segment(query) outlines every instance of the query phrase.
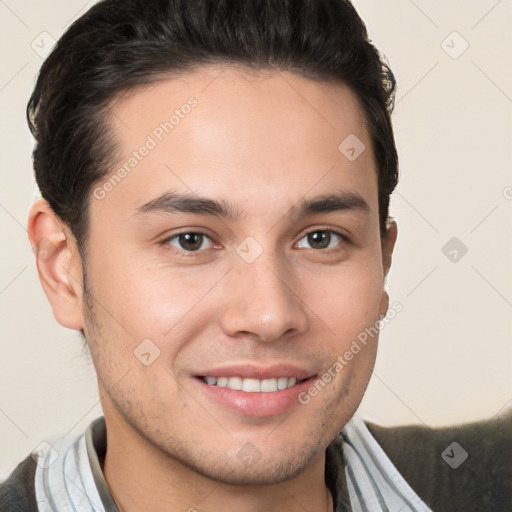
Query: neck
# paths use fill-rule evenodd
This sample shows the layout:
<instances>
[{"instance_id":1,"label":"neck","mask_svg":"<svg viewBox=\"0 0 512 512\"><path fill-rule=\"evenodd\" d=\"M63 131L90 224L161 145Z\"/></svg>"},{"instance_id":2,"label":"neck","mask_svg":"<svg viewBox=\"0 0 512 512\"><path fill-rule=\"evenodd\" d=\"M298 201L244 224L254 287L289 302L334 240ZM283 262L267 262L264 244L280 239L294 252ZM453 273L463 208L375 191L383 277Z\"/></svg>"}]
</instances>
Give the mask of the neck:
<instances>
[{"instance_id":1,"label":"neck","mask_svg":"<svg viewBox=\"0 0 512 512\"><path fill-rule=\"evenodd\" d=\"M292 479L270 485L248 486L230 484L213 480L197 472L161 451L124 424L116 420L108 422L107 437L107 450L102 469L113 498L120 512L129 512L141 510L152 510L152 512L196 512L201 509L210 512L224 512L228 510L243 510L247 512L275 512L285 510L289 512L302 512L306 510L333 511L332 496L325 483L325 454L312 462L302 473Z\"/></svg>"}]
</instances>

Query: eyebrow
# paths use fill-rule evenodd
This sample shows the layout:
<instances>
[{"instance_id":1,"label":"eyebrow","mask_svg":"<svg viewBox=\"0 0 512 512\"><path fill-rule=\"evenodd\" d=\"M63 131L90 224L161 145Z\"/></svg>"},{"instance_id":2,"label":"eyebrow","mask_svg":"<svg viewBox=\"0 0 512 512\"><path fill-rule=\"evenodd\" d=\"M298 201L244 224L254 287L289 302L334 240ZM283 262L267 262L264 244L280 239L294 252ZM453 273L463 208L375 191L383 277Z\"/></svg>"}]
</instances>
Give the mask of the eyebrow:
<instances>
[{"instance_id":1,"label":"eyebrow","mask_svg":"<svg viewBox=\"0 0 512 512\"><path fill-rule=\"evenodd\" d=\"M242 216L242 210L224 200L216 200L192 195L167 192L137 208L136 214L153 213L184 213L215 216L231 220L239 220ZM367 215L372 211L367 203L359 193L348 191L341 191L323 195L309 199L303 198L288 211L288 215L297 218L307 217L314 214L345 211L356 211Z\"/></svg>"},{"instance_id":2,"label":"eyebrow","mask_svg":"<svg viewBox=\"0 0 512 512\"><path fill-rule=\"evenodd\" d=\"M188 213L193 214L217 216L233 220L238 220L241 216L241 212L236 208L224 200L215 200L187 194L180 194L171 192L167 192L136 209L136 214L145 213Z\"/></svg>"},{"instance_id":3,"label":"eyebrow","mask_svg":"<svg viewBox=\"0 0 512 512\"><path fill-rule=\"evenodd\" d=\"M289 211L290 216L299 218L320 213L325 213L343 211L356 211L367 215L371 213L371 208L365 199L357 193L349 191L340 191L335 193L327 194L310 199L303 198L298 204Z\"/></svg>"}]
</instances>

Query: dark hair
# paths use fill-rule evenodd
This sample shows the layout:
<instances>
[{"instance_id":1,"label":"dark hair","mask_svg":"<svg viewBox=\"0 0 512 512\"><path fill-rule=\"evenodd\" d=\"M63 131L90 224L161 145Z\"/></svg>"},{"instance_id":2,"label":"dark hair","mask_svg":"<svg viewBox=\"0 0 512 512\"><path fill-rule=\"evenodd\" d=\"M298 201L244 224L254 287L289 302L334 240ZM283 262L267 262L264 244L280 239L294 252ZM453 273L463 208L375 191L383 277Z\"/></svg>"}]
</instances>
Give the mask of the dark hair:
<instances>
[{"instance_id":1,"label":"dark hair","mask_svg":"<svg viewBox=\"0 0 512 512\"><path fill-rule=\"evenodd\" d=\"M36 142L33 157L36 180L42 195L54 211L70 228L82 253L87 236L89 196L93 185L108 174L114 162L115 139L108 129L108 105L121 93L135 87L161 80L166 74L192 70L204 64L221 63L240 65L250 70L280 69L294 72L315 80L344 82L357 95L365 114L378 170L380 229L384 235L389 209L389 198L398 181L398 160L390 117L394 105L395 80L391 71L369 39L366 28L349 0L102 0L72 24L43 64L27 107L27 118Z\"/></svg>"}]
</instances>

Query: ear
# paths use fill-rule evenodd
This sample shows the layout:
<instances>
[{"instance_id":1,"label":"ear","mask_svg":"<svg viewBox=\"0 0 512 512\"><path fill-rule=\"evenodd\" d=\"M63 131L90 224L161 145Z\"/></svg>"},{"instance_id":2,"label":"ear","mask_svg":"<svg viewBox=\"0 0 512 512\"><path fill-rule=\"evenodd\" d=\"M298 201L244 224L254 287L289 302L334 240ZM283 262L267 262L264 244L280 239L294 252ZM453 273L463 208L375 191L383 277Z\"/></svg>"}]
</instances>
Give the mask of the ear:
<instances>
[{"instance_id":1,"label":"ear","mask_svg":"<svg viewBox=\"0 0 512 512\"><path fill-rule=\"evenodd\" d=\"M65 223L55 214L46 200L40 198L32 205L29 215L27 228L30 242L36 257L36 264L40 280L45 293L51 305L56 320L65 327L77 330L82 330L84 324L82 310L82 263L75 240Z\"/></svg>"},{"instance_id":2,"label":"ear","mask_svg":"<svg viewBox=\"0 0 512 512\"><path fill-rule=\"evenodd\" d=\"M391 219L387 223L385 235L383 237L381 242L382 258L382 262L384 278L383 286L385 285L385 281L392 262L392 256L397 237L397 225L395 221ZM384 288L383 291L379 312L382 318L386 315L389 305L389 296L386 290Z\"/></svg>"}]
</instances>

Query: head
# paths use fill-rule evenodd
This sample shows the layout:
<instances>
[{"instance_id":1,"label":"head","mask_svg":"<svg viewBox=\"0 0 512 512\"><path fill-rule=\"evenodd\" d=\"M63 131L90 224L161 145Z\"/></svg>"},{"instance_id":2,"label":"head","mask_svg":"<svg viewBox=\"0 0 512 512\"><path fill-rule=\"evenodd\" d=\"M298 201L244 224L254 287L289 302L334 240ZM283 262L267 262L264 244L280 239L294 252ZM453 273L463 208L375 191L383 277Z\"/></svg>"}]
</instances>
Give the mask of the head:
<instances>
[{"instance_id":1,"label":"head","mask_svg":"<svg viewBox=\"0 0 512 512\"><path fill-rule=\"evenodd\" d=\"M244 1L233 3L198 0L108 0L98 3L68 29L42 67L28 107L29 124L36 140L33 169L43 198L33 206L28 223L31 243L46 255L37 259L40 278L60 324L83 332L97 372L105 417L140 438L140 443L207 476L231 483L262 483L290 478L317 458L358 407L372 372L378 340L376 335L339 371L332 368L362 331L377 324L389 308L384 283L396 237L396 226L389 218L389 198L397 182L397 157L390 118L395 86L393 75L369 40L364 25L348 0L276 2ZM260 374L267 381L267 369L290 377L295 372L305 392L329 370L335 375L311 400L283 405L294 393L283 393L245 407L237 392L223 398L204 378ZM258 452L257 461L249 465L239 453L249 442Z\"/></svg>"}]
</instances>

